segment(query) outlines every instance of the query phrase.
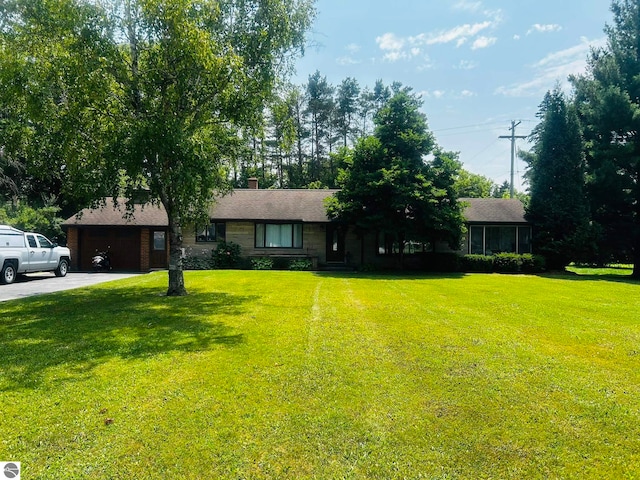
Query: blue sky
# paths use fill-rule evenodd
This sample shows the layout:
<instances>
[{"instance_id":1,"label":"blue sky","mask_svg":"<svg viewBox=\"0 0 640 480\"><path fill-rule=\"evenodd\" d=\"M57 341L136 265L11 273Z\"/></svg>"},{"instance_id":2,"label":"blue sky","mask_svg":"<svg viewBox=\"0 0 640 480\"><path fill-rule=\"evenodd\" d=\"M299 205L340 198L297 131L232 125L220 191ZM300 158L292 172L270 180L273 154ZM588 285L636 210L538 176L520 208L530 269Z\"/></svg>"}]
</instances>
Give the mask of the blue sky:
<instances>
[{"instance_id":1,"label":"blue sky","mask_svg":"<svg viewBox=\"0 0 640 480\"><path fill-rule=\"evenodd\" d=\"M605 45L604 25L612 20L608 0L450 0L316 0L318 14L310 35L306 54L297 63L297 72L293 79L296 84L304 84L317 69L335 86L348 77L356 78L361 86L373 86L378 78L388 85L398 80L422 95L430 129L443 148L460 152L460 158L467 170L487 176L499 184L510 178L510 141L497 137L508 134L512 120L521 122L516 129L516 135L527 135L538 122L535 116L544 94L559 82L569 92L566 79L569 74L584 72L590 46ZM527 188L522 182L525 164L516 161L515 185L520 191ZM528 150L531 145L525 140L518 140L517 148Z\"/></svg>"}]
</instances>

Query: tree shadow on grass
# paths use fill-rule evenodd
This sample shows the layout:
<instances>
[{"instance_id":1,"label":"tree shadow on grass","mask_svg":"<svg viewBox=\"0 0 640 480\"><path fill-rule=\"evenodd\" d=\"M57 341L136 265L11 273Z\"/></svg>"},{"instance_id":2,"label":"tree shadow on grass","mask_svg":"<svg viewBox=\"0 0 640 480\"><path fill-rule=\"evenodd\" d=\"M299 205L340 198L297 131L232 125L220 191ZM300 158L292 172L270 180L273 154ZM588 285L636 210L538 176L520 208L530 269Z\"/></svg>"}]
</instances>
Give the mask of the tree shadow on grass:
<instances>
[{"instance_id":1,"label":"tree shadow on grass","mask_svg":"<svg viewBox=\"0 0 640 480\"><path fill-rule=\"evenodd\" d=\"M231 317L242 315L257 297L232 295L225 293L196 292L184 297L167 297L159 294L156 287L112 286L102 288L80 289L62 293L29 298L21 301L0 304L0 391L24 388L36 388L42 384L48 369L63 366L69 378L84 376L92 369L114 358L137 359L175 352L191 352L208 350L215 347L228 348L239 346L245 342L244 335L229 325Z\"/></svg>"},{"instance_id":2,"label":"tree shadow on grass","mask_svg":"<svg viewBox=\"0 0 640 480\"><path fill-rule=\"evenodd\" d=\"M557 280L578 281L598 281L629 284L634 285L640 285L640 279L633 277L630 275L622 275L614 273L590 274L580 274L572 272L554 272L548 273L538 274L539 277L544 278Z\"/></svg>"}]
</instances>

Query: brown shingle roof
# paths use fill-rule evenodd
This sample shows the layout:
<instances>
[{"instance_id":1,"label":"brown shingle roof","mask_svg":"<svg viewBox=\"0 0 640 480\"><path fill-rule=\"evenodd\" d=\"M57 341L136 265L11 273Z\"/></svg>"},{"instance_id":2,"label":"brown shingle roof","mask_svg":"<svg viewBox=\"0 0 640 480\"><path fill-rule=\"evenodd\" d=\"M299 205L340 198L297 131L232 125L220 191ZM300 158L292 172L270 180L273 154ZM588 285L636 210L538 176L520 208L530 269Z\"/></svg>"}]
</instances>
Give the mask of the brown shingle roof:
<instances>
[{"instance_id":1,"label":"brown shingle roof","mask_svg":"<svg viewBox=\"0 0 640 480\"><path fill-rule=\"evenodd\" d=\"M232 193L216 200L216 202L210 209L210 217L217 220L249 220L282 221L322 222L329 222L324 205L324 199L331 196L337 190L302 190L236 189Z\"/></svg>"},{"instance_id":2,"label":"brown shingle roof","mask_svg":"<svg viewBox=\"0 0 640 480\"><path fill-rule=\"evenodd\" d=\"M106 206L96 209L87 208L82 210L79 215L75 215L67 219L62 226L168 226L168 221L167 216L163 207L148 204L143 206L141 205L135 205L132 217L127 217L126 213L126 209L124 205L125 199L118 199L119 207L113 207L113 199L110 197L106 199Z\"/></svg>"},{"instance_id":3,"label":"brown shingle roof","mask_svg":"<svg viewBox=\"0 0 640 480\"><path fill-rule=\"evenodd\" d=\"M493 223L497 224L504 223L526 223L524 207L521 201L517 199L476 198L460 198L460 201L468 204L464 210L464 216L467 222L472 223Z\"/></svg>"},{"instance_id":4,"label":"brown shingle roof","mask_svg":"<svg viewBox=\"0 0 640 480\"><path fill-rule=\"evenodd\" d=\"M219 199L210 207L210 218L221 221L240 220L267 221L294 221L323 223L329 221L325 211L324 200L338 190L299 190L237 189L231 193ZM63 226L168 226L166 212L161 206L145 205L136 205L131 219L125 216L124 200L120 198L121 207L113 208L112 198L108 198L106 206L98 209L84 209L79 217L75 215L64 221ZM472 198L461 198L460 201L467 203L464 212L465 219L470 223L526 223L523 204L518 199Z\"/></svg>"}]
</instances>

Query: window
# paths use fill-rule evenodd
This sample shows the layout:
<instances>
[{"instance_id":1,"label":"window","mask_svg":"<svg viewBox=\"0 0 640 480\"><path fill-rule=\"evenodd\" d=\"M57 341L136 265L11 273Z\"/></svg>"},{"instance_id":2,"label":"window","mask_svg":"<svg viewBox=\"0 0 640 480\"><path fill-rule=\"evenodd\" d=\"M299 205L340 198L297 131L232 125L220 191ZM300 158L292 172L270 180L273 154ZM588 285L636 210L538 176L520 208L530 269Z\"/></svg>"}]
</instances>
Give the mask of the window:
<instances>
[{"instance_id":1,"label":"window","mask_svg":"<svg viewBox=\"0 0 640 480\"><path fill-rule=\"evenodd\" d=\"M212 223L196 231L196 242L209 242L224 241L226 234L226 223Z\"/></svg>"},{"instance_id":2,"label":"window","mask_svg":"<svg viewBox=\"0 0 640 480\"><path fill-rule=\"evenodd\" d=\"M399 243L392 234L388 234L383 232L378 232L378 244L377 249L378 255L398 255L400 252ZM412 254L421 253L429 251L429 245L430 244L411 240L405 241L404 250L404 254Z\"/></svg>"},{"instance_id":3,"label":"window","mask_svg":"<svg viewBox=\"0 0 640 480\"><path fill-rule=\"evenodd\" d=\"M518 227L518 253L524 254L525 253L532 253L531 240L531 227L526 227Z\"/></svg>"},{"instance_id":4,"label":"window","mask_svg":"<svg viewBox=\"0 0 640 480\"><path fill-rule=\"evenodd\" d=\"M156 251L164 251L166 248L166 232L164 231L154 231L153 234L153 250Z\"/></svg>"},{"instance_id":5,"label":"window","mask_svg":"<svg viewBox=\"0 0 640 480\"><path fill-rule=\"evenodd\" d=\"M37 245L35 237L32 235L27 235L28 242L30 247L33 248L37 248L38 245Z\"/></svg>"},{"instance_id":6,"label":"window","mask_svg":"<svg viewBox=\"0 0 640 480\"><path fill-rule=\"evenodd\" d=\"M40 245L41 248L53 248L53 244L45 237L41 235L37 235L38 241Z\"/></svg>"},{"instance_id":7,"label":"window","mask_svg":"<svg viewBox=\"0 0 640 480\"><path fill-rule=\"evenodd\" d=\"M472 226L470 229L470 253L475 254L484 255L484 227Z\"/></svg>"},{"instance_id":8,"label":"window","mask_svg":"<svg viewBox=\"0 0 640 480\"><path fill-rule=\"evenodd\" d=\"M532 249L531 244L531 227L527 226L471 226L469 230L469 253L474 254L478 254L491 255L504 252L509 253L531 253Z\"/></svg>"},{"instance_id":9,"label":"window","mask_svg":"<svg viewBox=\"0 0 640 480\"><path fill-rule=\"evenodd\" d=\"M516 227L487 227L485 232L486 238L486 249L488 255L504 252L515 253L516 251Z\"/></svg>"},{"instance_id":10,"label":"window","mask_svg":"<svg viewBox=\"0 0 640 480\"><path fill-rule=\"evenodd\" d=\"M281 224L257 223L255 226L255 244L256 248L302 248L302 224Z\"/></svg>"}]
</instances>

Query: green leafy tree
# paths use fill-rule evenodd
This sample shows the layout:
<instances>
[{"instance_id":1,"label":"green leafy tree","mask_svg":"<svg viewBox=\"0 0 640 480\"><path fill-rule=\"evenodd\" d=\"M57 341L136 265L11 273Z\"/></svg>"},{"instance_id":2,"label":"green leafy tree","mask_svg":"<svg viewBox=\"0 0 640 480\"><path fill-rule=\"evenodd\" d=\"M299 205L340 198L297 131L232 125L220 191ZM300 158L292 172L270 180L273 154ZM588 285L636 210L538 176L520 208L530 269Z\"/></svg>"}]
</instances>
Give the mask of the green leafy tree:
<instances>
[{"instance_id":1,"label":"green leafy tree","mask_svg":"<svg viewBox=\"0 0 640 480\"><path fill-rule=\"evenodd\" d=\"M342 162L345 166L339 177L340 189L328 203L327 208L330 218L355 226L360 233L375 231L394 237L399 246L399 259L402 266L404 250L407 241L435 242L444 239L457 248L462 232L462 221L461 208L455 198L454 180L460 164L449 155L437 151L435 161L427 163L424 158L435 150L435 141L427 126L426 117L418 110L423 103L407 88L399 88L375 116L375 134L360 140L352 150L343 150Z\"/></svg>"},{"instance_id":2,"label":"green leafy tree","mask_svg":"<svg viewBox=\"0 0 640 480\"><path fill-rule=\"evenodd\" d=\"M63 220L59 215L60 209L54 206L50 206L39 208L34 208L22 203L15 205L7 202L4 207L0 207L0 224L7 224L24 231L37 232L46 236L50 239L56 242L64 241L64 235L61 226Z\"/></svg>"},{"instance_id":3,"label":"green leafy tree","mask_svg":"<svg viewBox=\"0 0 640 480\"><path fill-rule=\"evenodd\" d=\"M470 172L464 169L460 168L455 182L455 186L458 197L475 198L490 198L493 190L497 187L493 181L488 177Z\"/></svg>"},{"instance_id":4,"label":"green leafy tree","mask_svg":"<svg viewBox=\"0 0 640 480\"><path fill-rule=\"evenodd\" d=\"M534 239L533 243L537 251L545 257L548 269L562 269L572 261L581 261L588 258L589 233L590 229L588 205L585 201L585 172L582 135L576 111L558 87L553 91L547 92L538 112L541 121L534 129L531 136L534 145L529 160L526 178L530 186L529 190L531 198L526 211L527 218L533 225Z\"/></svg>"},{"instance_id":5,"label":"green leafy tree","mask_svg":"<svg viewBox=\"0 0 640 480\"><path fill-rule=\"evenodd\" d=\"M591 51L586 74L571 78L576 92L576 101L583 126L586 145L587 181L588 196L590 200L593 220L601 227L602 234L599 247L603 260L632 261L634 265L633 276L640 279L640 22L640 2L633 0L614 0L611 5L613 23L605 27L607 46Z\"/></svg>"},{"instance_id":6,"label":"green leafy tree","mask_svg":"<svg viewBox=\"0 0 640 480\"><path fill-rule=\"evenodd\" d=\"M215 194L227 190L227 150L237 143L238 130L259 125L264 104L282 73L291 65L289 61L301 48L314 11L311 0L129 0L88 3L80 0L15 0L0 12L4 48L21 53L15 57L25 68L20 89L28 94L29 116L37 119L32 136L45 144L51 142L66 182L87 198L94 200L108 192L134 199L144 189L151 200L162 204L168 214L170 251L168 295L186 295L182 266L182 231L186 225L203 219ZM33 112L42 104L42 113Z\"/></svg>"}]
</instances>

